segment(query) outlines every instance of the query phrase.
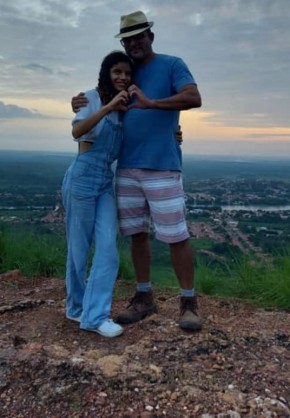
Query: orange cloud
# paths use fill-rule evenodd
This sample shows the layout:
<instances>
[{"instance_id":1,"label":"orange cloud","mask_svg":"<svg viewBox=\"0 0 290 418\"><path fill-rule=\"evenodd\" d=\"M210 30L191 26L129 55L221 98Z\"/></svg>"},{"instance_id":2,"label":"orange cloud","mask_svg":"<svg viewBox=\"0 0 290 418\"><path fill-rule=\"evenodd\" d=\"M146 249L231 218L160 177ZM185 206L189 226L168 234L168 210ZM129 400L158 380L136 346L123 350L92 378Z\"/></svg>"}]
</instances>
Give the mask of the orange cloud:
<instances>
[{"instance_id":1,"label":"orange cloud","mask_svg":"<svg viewBox=\"0 0 290 418\"><path fill-rule=\"evenodd\" d=\"M229 127L216 124L214 125L208 121L213 114L214 113L198 111L191 111L181 112L180 122L182 129L184 138L191 140L198 139L208 140L212 141L217 140L231 140L250 141L254 139L259 142L264 142L266 141L271 142L276 140L290 142L290 128L270 127L265 128L257 127Z\"/></svg>"}]
</instances>

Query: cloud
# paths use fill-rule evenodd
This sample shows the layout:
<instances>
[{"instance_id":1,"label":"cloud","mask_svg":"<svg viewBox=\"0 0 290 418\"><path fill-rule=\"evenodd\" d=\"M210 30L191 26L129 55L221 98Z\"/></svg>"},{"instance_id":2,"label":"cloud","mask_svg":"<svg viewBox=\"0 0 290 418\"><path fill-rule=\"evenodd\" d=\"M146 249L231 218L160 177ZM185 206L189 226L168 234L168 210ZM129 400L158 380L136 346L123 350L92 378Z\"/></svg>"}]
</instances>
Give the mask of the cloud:
<instances>
[{"instance_id":1,"label":"cloud","mask_svg":"<svg viewBox=\"0 0 290 418\"><path fill-rule=\"evenodd\" d=\"M0 60L1 121L9 115L22 114L19 124L27 122L26 130L30 130L28 117L40 118L44 115L59 118L70 114L69 104L72 96L95 86L101 61L106 54L115 49L121 49L119 42L113 37L119 30L120 16L139 9L144 11L154 23L155 40L153 46L156 52L181 56L188 65L196 79L203 101L203 106L198 114L203 117L202 126L207 126L212 137L223 127L228 131L239 132L244 129L272 129L279 128L290 129L289 109L290 105L290 13L289 0L190 0L158 2L154 0L125 0L121 2L114 0L16 0L10 1L0 0L0 31L1 47ZM47 124L46 131L47 136L51 131L53 123ZM8 109L9 104L17 107Z\"/></svg>"},{"instance_id":2,"label":"cloud","mask_svg":"<svg viewBox=\"0 0 290 418\"><path fill-rule=\"evenodd\" d=\"M1 100L0 102L0 119L4 119L25 118L44 118L44 116L39 113L39 112L35 110L31 110L26 108L20 107L16 105L10 104L4 104Z\"/></svg>"},{"instance_id":3,"label":"cloud","mask_svg":"<svg viewBox=\"0 0 290 418\"><path fill-rule=\"evenodd\" d=\"M35 63L31 63L29 64L23 65L22 68L30 70L34 72L39 72L47 74L53 74L53 70L45 66Z\"/></svg>"},{"instance_id":4,"label":"cloud","mask_svg":"<svg viewBox=\"0 0 290 418\"><path fill-rule=\"evenodd\" d=\"M13 15L15 19L32 23L40 23L46 25L55 25L60 24L66 26L78 27L80 16L87 6L89 2L83 1L84 2L79 1L61 2L53 0L14 0L13 3L5 3L1 9L4 19L10 19Z\"/></svg>"},{"instance_id":5,"label":"cloud","mask_svg":"<svg viewBox=\"0 0 290 418\"><path fill-rule=\"evenodd\" d=\"M48 75L54 75L69 76L69 71L67 71L59 69L53 69L43 65L36 63L31 63L23 65L20 67L31 72L36 73Z\"/></svg>"},{"instance_id":6,"label":"cloud","mask_svg":"<svg viewBox=\"0 0 290 418\"><path fill-rule=\"evenodd\" d=\"M242 135L246 138L260 138L265 139L270 138L268 139L277 138L284 138L287 140L289 140L290 138L290 132L286 133L268 133L254 134L250 134Z\"/></svg>"}]
</instances>

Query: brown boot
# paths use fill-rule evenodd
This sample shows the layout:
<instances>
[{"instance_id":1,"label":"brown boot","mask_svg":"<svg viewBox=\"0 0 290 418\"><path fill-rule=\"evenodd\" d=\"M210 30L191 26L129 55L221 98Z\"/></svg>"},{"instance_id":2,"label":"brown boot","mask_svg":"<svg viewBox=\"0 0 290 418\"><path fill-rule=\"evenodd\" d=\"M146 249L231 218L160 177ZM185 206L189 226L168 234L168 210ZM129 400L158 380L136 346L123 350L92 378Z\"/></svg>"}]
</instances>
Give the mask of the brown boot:
<instances>
[{"instance_id":1,"label":"brown boot","mask_svg":"<svg viewBox=\"0 0 290 418\"><path fill-rule=\"evenodd\" d=\"M180 302L180 319L179 324L180 328L184 329L195 330L200 330L202 326L202 323L200 317L198 316L197 309L197 300L196 296L192 297L181 297Z\"/></svg>"},{"instance_id":2,"label":"brown boot","mask_svg":"<svg viewBox=\"0 0 290 418\"><path fill-rule=\"evenodd\" d=\"M137 291L133 298L130 301L125 311L121 312L116 318L116 322L123 324L128 324L132 323L137 322L143 319L147 316L149 316L157 312L157 308L154 302L153 295L152 291L148 292L139 292Z\"/></svg>"}]
</instances>

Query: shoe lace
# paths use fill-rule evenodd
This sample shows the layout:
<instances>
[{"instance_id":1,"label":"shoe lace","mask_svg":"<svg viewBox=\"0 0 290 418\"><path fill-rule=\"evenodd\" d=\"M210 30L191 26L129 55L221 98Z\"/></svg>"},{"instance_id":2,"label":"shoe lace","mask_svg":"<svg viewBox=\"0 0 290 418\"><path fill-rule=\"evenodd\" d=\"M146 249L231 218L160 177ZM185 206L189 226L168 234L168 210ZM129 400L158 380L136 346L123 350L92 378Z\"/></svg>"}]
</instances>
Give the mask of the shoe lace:
<instances>
[{"instance_id":1,"label":"shoe lace","mask_svg":"<svg viewBox=\"0 0 290 418\"><path fill-rule=\"evenodd\" d=\"M143 301L143 296L142 292L136 292L134 296L129 300L129 304L128 304L127 308L132 307L135 309L136 307L136 305L141 304Z\"/></svg>"},{"instance_id":2,"label":"shoe lace","mask_svg":"<svg viewBox=\"0 0 290 418\"><path fill-rule=\"evenodd\" d=\"M180 312L182 316L187 310L188 310L197 315L197 303L196 298L185 298L181 299L181 305Z\"/></svg>"}]
</instances>

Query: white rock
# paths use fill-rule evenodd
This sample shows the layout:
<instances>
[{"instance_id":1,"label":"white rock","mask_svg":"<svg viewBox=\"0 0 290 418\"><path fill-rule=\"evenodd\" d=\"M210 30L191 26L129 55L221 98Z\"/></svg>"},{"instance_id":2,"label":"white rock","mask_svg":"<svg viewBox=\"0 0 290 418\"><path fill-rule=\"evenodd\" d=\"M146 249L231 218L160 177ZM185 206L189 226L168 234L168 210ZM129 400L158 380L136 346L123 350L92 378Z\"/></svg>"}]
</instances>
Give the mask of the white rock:
<instances>
[{"instance_id":1,"label":"white rock","mask_svg":"<svg viewBox=\"0 0 290 418\"><path fill-rule=\"evenodd\" d=\"M145 407L146 410L151 412L154 408L152 407L154 406L148 405Z\"/></svg>"}]
</instances>

